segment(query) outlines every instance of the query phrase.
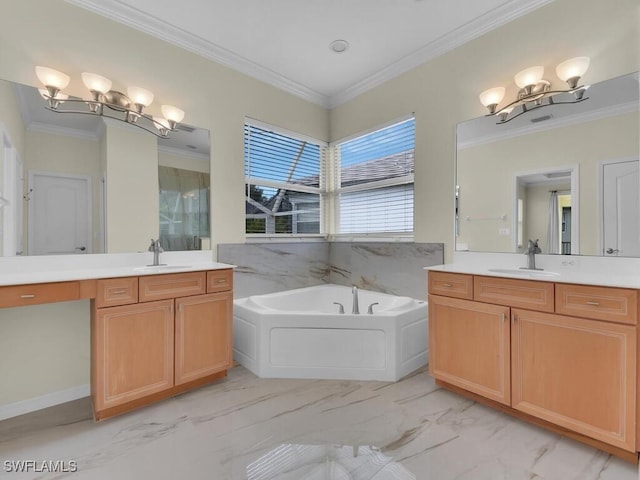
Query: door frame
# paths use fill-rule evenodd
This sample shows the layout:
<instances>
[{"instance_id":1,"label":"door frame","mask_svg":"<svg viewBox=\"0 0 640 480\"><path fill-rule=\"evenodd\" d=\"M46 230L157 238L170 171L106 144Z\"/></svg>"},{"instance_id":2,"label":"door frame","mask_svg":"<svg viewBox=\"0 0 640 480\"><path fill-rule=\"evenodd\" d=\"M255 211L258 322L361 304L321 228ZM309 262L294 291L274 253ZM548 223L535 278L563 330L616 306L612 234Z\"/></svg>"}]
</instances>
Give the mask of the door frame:
<instances>
[{"instance_id":1,"label":"door frame","mask_svg":"<svg viewBox=\"0 0 640 480\"><path fill-rule=\"evenodd\" d=\"M604 170L605 166L617 163L640 162L640 157L636 156L629 156L602 160L598 161L597 184L598 231L597 250L599 256L605 256L604 249Z\"/></svg>"},{"instance_id":2,"label":"door frame","mask_svg":"<svg viewBox=\"0 0 640 480\"><path fill-rule=\"evenodd\" d=\"M37 170L28 170L28 179L27 192L32 190L34 183L34 177L39 176L45 176L72 179L85 181L88 204L87 213L87 242L85 255L93 252L93 235L92 212L93 199L92 192L92 184L93 180L91 175L65 173L63 172L56 172ZM34 220L35 216L34 212L33 201L28 201L28 254L32 255L35 247L34 242L35 237L34 234Z\"/></svg>"}]
</instances>

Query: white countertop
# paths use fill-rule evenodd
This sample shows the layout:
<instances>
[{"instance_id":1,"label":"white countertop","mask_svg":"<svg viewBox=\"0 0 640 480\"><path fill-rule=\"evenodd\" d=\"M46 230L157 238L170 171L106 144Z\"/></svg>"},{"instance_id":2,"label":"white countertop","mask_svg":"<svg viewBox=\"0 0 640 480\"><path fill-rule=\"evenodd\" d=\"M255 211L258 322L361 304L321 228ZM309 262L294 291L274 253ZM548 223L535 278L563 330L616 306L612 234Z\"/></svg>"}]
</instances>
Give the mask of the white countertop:
<instances>
[{"instance_id":1,"label":"white countertop","mask_svg":"<svg viewBox=\"0 0 640 480\"><path fill-rule=\"evenodd\" d=\"M456 273L512 278L527 280L616 287L640 289L640 259L636 258L547 255L536 255L536 266L544 270L538 271L530 271L519 268L526 266L526 255L518 254L484 253L469 252L454 252L454 263L424 268L428 270ZM513 274L505 272L504 270L514 270Z\"/></svg>"},{"instance_id":2,"label":"white countertop","mask_svg":"<svg viewBox=\"0 0 640 480\"><path fill-rule=\"evenodd\" d=\"M100 254L49 256L11 257L0 257L0 286L106 278L149 275L234 268L236 266L212 261L213 252L209 250L203 251L165 252L160 254L160 263L168 265L155 268L144 268L152 263L153 256L151 252L116 254Z\"/></svg>"}]
</instances>

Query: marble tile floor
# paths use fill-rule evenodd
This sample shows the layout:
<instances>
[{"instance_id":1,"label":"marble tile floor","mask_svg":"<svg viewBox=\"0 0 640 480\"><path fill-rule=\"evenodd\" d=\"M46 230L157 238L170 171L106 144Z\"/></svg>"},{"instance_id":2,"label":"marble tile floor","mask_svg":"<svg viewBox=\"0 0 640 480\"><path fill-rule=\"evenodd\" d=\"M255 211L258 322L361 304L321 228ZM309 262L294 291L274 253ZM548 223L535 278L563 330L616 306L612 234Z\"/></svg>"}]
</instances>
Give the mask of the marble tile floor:
<instances>
[{"instance_id":1,"label":"marble tile floor","mask_svg":"<svg viewBox=\"0 0 640 480\"><path fill-rule=\"evenodd\" d=\"M638 467L604 453L500 413L437 387L424 368L396 383L326 380L287 380L259 379L242 367L234 367L223 381L97 424L90 419L87 399L76 401L50 410L0 422L0 479L55 479L60 478L101 480L124 479L302 480L307 479L396 480L412 478L430 480L629 480L638 478ZM396 467L380 465L379 470L352 467L348 461L332 476L313 468L328 459L311 453L317 451L332 452L357 445L361 455L372 452L394 459ZM8 472L6 461L31 460L39 462L61 460L77 462L77 473ZM306 444L305 468L286 466L277 453L283 450L298 451ZM374 474L368 478L358 474L366 470Z\"/></svg>"}]
</instances>

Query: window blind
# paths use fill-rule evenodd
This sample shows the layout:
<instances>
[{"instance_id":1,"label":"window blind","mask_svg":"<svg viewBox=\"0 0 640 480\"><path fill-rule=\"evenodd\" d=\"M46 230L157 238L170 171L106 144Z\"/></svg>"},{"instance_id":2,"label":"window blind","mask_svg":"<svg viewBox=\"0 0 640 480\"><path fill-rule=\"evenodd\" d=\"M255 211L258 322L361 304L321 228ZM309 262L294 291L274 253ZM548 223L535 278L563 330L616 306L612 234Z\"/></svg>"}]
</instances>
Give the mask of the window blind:
<instances>
[{"instance_id":1,"label":"window blind","mask_svg":"<svg viewBox=\"0 0 640 480\"><path fill-rule=\"evenodd\" d=\"M246 234L317 234L321 232L321 206L324 189L324 166L326 162L326 147L321 142L293 134L283 132L265 125L246 122L244 129L245 173L246 204L245 208Z\"/></svg>"},{"instance_id":2,"label":"window blind","mask_svg":"<svg viewBox=\"0 0 640 480\"><path fill-rule=\"evenodd\" d=\"M337 223L336 227L337 233L364 233L413 232L414 197L413 193L414 169L415 123L414 117L335 145L333 149L334 166L338 180Z\"/></svg>"}]
</instances>

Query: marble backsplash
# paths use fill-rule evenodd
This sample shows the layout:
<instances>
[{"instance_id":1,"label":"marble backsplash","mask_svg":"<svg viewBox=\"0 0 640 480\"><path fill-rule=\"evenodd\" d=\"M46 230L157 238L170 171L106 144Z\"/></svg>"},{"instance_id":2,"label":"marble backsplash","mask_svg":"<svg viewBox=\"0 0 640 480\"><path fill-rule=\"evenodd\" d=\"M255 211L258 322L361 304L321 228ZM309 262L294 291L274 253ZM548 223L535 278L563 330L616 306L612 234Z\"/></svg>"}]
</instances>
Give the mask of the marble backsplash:
<instances>
[{"instance_id":1,"label":"marble backsplash","mask_svg":"<svg viewBox=\"0 0 640 480\"><path fill-rule=\"evenodd\" d=\"M444 262L443 243L365 242L293 242L282 243L220 244L217 261L237 265L234 276L234 290L236 298L328 283L351 286L355 285L364 289L422 299L426 298L426 274L423 267L439 265Z\"/></svg>"}]
</instances>

